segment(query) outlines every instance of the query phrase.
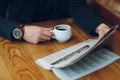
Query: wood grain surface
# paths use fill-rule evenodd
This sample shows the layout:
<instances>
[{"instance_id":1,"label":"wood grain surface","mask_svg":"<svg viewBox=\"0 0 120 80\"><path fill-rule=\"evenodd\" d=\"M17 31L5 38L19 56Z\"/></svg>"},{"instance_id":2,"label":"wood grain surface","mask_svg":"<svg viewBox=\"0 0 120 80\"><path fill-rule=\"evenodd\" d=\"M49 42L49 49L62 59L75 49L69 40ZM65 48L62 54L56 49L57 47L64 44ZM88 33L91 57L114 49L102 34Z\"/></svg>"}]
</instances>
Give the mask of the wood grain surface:
<instances>
[{"instance_id":1,"label":"wood grain surface","mask_svg":"<svg viewBox=\"0 0 120 80\"><path fill-rule=\"evenodd\" d=\"M71 39L67 42L63 43L61 43L53 39L49 41L45 42L42 42L38 44L32 44L24 41L22 42L12 42L2 38L0 38L0 80L60 80L52 73L54 72L46 70L35 64L35 60L42 57L46 56L64 48L68 47L83 41L90 38L94 38L86 34L77 24L76 25L72 19L61 19L63 20L48 21L40 23L34 23L34 25L40 25L44 27L53 27L58 24L67 24L71 26L73 34ZM80 80L120 80L120 62L116 62L104 68L86 76L79 79ZM106 46L107 48L111 50L117 54L120 54L120 32L116 30L116 34L115 34L110 46Z\"/></svg>"}]
</instances>

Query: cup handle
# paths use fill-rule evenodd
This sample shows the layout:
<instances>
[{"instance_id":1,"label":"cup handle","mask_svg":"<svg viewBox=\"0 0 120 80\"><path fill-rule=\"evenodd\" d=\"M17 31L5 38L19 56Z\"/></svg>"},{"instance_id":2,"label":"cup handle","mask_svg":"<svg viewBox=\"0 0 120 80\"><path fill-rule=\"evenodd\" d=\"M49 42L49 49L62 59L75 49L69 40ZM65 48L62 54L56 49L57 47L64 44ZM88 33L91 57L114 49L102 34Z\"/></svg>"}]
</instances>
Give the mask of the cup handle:
<instances>
[{"instance_id":1,"label":"cup handle","mask_svg":"<svg viewBox=\"0 0 120 80\"><path fill-rule=\"evenodd\" d=\"M57 39L55 38L55 34L54 30L50 30L50 33L51 31L54 35L52 37L53 39Z\"/></svg>"}]
</instances>

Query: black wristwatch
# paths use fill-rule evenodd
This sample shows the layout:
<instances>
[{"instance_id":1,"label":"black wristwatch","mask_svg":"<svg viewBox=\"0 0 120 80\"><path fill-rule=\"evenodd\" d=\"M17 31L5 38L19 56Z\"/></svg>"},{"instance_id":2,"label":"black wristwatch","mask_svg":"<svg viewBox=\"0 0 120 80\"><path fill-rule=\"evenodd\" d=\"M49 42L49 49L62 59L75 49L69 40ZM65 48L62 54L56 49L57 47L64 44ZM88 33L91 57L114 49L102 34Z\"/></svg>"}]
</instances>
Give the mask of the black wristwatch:
<instances>
[{"instance_id":1,"label":"black wristwatch","mask_svg":"<svg viewBox=\"0 0 120 80\"><path fill-rule=\"evenodd\" d=\"M23 29L24 25L18 25L13 31L12 33L14 38L17 40L21 40L24 34Z\"/></svg>"}]
</instances>

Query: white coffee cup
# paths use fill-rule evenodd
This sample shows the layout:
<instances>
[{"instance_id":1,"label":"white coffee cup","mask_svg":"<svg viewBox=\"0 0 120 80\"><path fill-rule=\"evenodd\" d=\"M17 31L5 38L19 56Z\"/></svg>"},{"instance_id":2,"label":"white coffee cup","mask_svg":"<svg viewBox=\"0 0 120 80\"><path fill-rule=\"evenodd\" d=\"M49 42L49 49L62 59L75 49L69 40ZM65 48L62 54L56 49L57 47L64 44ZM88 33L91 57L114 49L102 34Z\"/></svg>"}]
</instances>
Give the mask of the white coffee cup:
<instances>
[{"instance_id":1,"label":"white coffee cup","mask_svg":"<svg viewBox=\"0 0 120 80\"><path fill-rule=\"evenodd\" d=\"M57 24L51 32L55 33L54 34L53 38L59 41L60 42L65 42L69 40L71 38L72 34L71 27L69 25L63 24L59 24L58 26Z\"/></svg>"}]
</instances>

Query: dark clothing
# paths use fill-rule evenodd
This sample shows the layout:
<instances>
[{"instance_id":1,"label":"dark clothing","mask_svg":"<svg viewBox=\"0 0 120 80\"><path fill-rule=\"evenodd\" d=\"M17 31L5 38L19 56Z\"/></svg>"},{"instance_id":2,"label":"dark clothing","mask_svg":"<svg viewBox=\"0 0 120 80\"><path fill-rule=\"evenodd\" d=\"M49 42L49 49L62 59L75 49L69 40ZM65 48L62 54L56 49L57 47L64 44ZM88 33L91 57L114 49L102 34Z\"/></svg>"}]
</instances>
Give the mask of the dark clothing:
<instances>
[{"instance_id":1,"label":"dark clothing","mask_svg":"<svg viewBox=\"0 0 120 80\"><path fill-rule=\"evenodd\" d=\"M87 7L86 2L85 0L0 0L0 36L1 36L9 40L13 40L12 33L13 29L19 24L24 24L28 23L44 21L49 20L60 19L70 17L72 17L76 22L78 24L88 33L91 33L91 31L95 30L95 29L103 20L100 18L95 14Z\"/></svg>"}]
</instances>

